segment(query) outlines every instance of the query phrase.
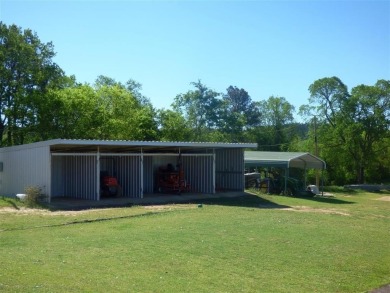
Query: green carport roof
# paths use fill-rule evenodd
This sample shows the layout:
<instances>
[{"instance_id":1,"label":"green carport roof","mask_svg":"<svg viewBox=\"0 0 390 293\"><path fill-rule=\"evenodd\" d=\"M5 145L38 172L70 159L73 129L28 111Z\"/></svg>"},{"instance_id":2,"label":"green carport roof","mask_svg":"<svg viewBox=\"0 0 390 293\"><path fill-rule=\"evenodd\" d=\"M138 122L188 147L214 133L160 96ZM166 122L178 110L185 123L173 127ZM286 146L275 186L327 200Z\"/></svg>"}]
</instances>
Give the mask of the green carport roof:
<instances>
[{"instance_id":1,"label":"green carport roof","mask_svg":"<svg viewBox=\"0 0 390 293\"><path fill-rule=\"evenodd\" d=\"M245 166L250 167L273 167L290 168L313 169L326 169L326 163L319 158L309 153L301 152L278 152L256 151L245 151Z\"/></svg>"}]
</instances>

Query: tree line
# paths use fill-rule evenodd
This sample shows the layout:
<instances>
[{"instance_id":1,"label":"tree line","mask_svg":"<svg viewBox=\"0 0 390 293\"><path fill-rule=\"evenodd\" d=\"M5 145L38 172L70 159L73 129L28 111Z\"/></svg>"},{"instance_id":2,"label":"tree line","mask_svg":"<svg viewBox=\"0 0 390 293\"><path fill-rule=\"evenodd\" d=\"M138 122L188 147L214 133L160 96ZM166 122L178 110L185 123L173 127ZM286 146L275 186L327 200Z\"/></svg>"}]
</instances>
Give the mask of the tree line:
<instances>
[{"instance_id":1,"label":"tree line","mask_svg":"<svg viewBox=\"0 0 390 293\"><path fill-rule=\"evenodd\" d=\"M295 107L283 97L272 96L265 100L254 101L245 89L230 85L223 93L212 90L200 80L192 82L188 91L175 97L170 109L156 109L147 97L142 94L142 85L131 78L125 84L103 75L98 76L94 84L78 83L75 76L66 76L64 72L52 59L55 55L53 43L42 43L35 32L12 25L8 26L0 21L0 146L10 146L56 138L81 139L130 140L197 141L226 142L256 142L260 151L304 151L316 154L327 162L327 184L343 184L353 182L382 182L390 179L390 80L380 80L374 85L360 85L348 91L347 87L338 77L327 77L314 81L309 87L309 105L301 105L298 112L304 122L298 123L294 120Z\"/></svg>"}]
</instances>

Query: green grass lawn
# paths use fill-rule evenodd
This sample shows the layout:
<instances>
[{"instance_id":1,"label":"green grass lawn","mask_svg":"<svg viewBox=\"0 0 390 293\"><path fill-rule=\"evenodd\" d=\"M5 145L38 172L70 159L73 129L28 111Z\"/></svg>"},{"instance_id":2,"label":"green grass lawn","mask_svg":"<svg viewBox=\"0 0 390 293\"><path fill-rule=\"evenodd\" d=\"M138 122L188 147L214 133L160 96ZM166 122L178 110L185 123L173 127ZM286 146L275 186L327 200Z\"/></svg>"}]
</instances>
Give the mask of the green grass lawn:
<instances>
[{"instance_id":1,"label":"green grass lawn","mask_svg":"<svg viewBox=\"0 0 390 293\"><path fill-rule=\"evenodd\" d=\"M334 198L297 198L256 194L238 198L203 200L200 208L197 202L186 204L94 210L75 212L53 212L42 210L26 211L20 202L0 198L0 291L5 292L341 292L367 292L390 282L390 208L389 193L356 193L336 193Z\"/></svg>"}]
</instances>

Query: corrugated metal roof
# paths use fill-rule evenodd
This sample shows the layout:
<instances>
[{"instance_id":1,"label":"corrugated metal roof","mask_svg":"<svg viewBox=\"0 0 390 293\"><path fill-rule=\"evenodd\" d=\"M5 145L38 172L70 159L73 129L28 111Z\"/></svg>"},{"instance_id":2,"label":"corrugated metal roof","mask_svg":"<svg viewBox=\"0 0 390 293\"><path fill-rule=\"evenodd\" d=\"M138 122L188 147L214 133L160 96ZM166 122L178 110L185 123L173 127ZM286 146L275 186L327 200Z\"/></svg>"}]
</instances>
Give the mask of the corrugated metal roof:
<instances>
[{"instance_id":1,"label":"corrugated metal roof","mask_svg":"<svg viewBox=\"0 0 390 293\"><path fill-rule=\"evenodd\" d=\"M88 151L92 146L95 151L97 146L107 149L117 148L118 151L129 151L142 148L145 150L160 149L171 149L175 148L188 149L205 149L236 148L257 148L257 143L229 143L207 142L177 142L155 141L136 141L114 140L95 140L73 139L54 139L45 141L22 145L2 148L0 148L0 152L10 151L15 150L49 146L52 151L61 151L64 149L78 149L82 151Z\"/></svg>"},{"instance_id":2,"label":"corrugated metal roof","mask_svg":"<svg viewBox=\"0 0 390 293\"><path fill-rule=\"evenodd\" d=\"M278 152L256 151L245 151L245 166L258 166L271 167L269 166L288 168L292 167L299 168L326 169L326 163L319 158L309 153L301 152Z\"/></svg>"},{"instance_id":3,"label":"corrugated metal roof","mask_svg":"<svg viewBox=\"0 0 390 293\"><path fill-rule=\"evenodd\" d=\"M129 146L163 146L184 147L188 146L193 147L215 147L222 148L226 147L230 148L232 147L247 148L256 148L258 144L254 143L231 143L209 142L193 142L171 141L137 141L115 140L97 140L69 139L55 139L47 141L50 145L63 144L76 145L80 144L93 145L115 145L122 146L120 145Z\"/></svg>"}]
</instances>

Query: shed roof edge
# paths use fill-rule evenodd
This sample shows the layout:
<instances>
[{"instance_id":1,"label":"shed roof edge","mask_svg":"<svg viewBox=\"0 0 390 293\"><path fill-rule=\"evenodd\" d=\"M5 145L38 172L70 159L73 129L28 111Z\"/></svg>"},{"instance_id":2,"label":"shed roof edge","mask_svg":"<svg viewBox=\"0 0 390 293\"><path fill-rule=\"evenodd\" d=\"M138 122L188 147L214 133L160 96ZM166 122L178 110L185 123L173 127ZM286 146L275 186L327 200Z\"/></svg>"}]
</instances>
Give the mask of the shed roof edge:
<instances>
[{"instance_id":1,"label":"shed roof edge","mask_svg":"<svg viewBox=\"0 0 390 293\"><path fill-rule=\"evenodd\" d=\"M0 152L14 150L26 149L40 147L59 145L77 145L116 146L141 146L171 147L184 147L215 148L256 148L258 143L233 143L211 142L183 142L179 141L175 142L171 141L138 141L116 140L99 140L77 139L53 139L27 144L0 148Z\"/></svg>"}]
</instances>

